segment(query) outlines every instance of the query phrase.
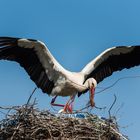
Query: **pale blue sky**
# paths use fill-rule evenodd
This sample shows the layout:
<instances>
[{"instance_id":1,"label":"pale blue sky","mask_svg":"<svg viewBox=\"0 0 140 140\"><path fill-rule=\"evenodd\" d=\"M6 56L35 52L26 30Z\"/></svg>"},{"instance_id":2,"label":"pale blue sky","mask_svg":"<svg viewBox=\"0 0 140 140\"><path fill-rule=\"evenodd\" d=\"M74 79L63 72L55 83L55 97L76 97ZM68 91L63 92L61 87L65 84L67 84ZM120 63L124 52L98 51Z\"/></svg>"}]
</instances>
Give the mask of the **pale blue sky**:
<instances>
[{"instance_id":1,"label":"pale blue sky","mask_svg":"<svg viewBox=\"0 0 140 140\"><path fill-rule=\"evenodd\" d=\"M99 0L37 0L26 0L22 1L16 0L0 0L0 36L9 36L31 38L41 40L46 43L51 52L62 65L69 70L74 71L80 71L88 62L94 58L104 50L110 47L124 45L140 45L140 0L105 0L107 1ZM116 86L100 94L95 96L96 106L105 106L109 107L112 103L114 98L112 94L116 94L117 98L117 103L112 111L115 112L123 102L124 106L117 115L120 127L127 126L125 129L121 128L122 132L127 135L133 140L139 140L140 113L139 109L140 105L139 98L140 100L140 78L135 79L129 79L120 81ZM35 85L29 78L26 72L16 63L5 61L0 61L0 106L22 105L26 102ZM140 75L140 67L136 67L129 70L125 70L116 73L102 82L98 87L105 87L110 85L120 77ZM50 104L51 99L48 95L42 94L41 90L37 90L34 96L37 98L39 109L51 109ZM78 99L76 99L75 108L79 108L84 107L88 100L88 92L86 95L82 96ZM107 112L96 110L92 112L102 116L108 116ZM58 102L65 102L66 98L59 98Z\"/></svg>"}]
</instances>

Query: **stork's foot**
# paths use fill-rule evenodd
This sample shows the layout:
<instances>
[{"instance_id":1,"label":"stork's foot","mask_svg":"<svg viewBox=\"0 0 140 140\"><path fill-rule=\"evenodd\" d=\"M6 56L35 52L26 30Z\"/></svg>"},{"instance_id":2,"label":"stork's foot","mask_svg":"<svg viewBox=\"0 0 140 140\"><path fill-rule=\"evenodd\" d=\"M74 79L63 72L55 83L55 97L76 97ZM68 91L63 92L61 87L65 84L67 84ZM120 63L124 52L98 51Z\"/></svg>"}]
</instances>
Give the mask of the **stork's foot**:
<instances>
[{"instance_id":1,"label":"stork's foot","mask_svg":"<svg viewBox=\"0 0 140 140\"><path fill-rule=\"evenodd\" d=\"M67 103L65 104L67 105L57 104L55 102L56 98L58 97L56 96L52 99L51 104L52 106L65 107L58 112L59 113L72 113L73 109L73 105L75 97L75 95L73 96L71 96Z\"/></svg>"},{"instance_id":2,"label":"stork's foot","mask_svg":"<svg viewBox=\"0 0 140 140\"><path fill-rule=\"evenodd\" d=\"M59 113L70 113L70 115L73 111L73 107L71 105L67 104L66 104L63 109L59 110L58 114Z\"/></svg>"},{"instance_id":3,"label":"stork's foot","mask_svg":"<svg viewBox=\"0 0 140 140\"><path fill-rule=\"evenodd\" d=\"M67 104L63 107L65 108L63 109L65 113L72 113L73 109L72 105Z\"/></svg>"},{"instance_id":4,"label":"stork's foot","mask_svg":"<svg viewBox=\"0 0 140 140\"><path fill-rule=\"evenodd\" d=\"M65 113L72 113L73 111L73 107L75 96L76 95L70 97L70 98L64 107L64 109L63 109Z\"/></svg>"}]
</instances>

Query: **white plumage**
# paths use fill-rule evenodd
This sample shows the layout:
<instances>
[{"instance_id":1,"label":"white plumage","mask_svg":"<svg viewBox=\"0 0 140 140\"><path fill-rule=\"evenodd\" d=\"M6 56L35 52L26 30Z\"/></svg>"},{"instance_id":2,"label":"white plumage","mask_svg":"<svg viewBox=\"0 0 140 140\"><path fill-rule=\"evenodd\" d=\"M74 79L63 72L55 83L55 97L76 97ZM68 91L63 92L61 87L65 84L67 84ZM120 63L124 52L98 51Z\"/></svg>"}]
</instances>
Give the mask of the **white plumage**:
<instances>
[{"instance_id":1,"label":"white plumage","mask_svg":"<svg viewBox=\"0 0 140 140\"><path fill-rule=\"evenodd\" d=\"M36 83L37 87L42 89L43 92L53 96L71 96L71 99L66 105L70 106L68 107L65 106L65 111L67 111L72 103L76 94L79 96L84 93L90 89L95 88L99 82L101 82L105 78L109 76L114 72L125 68L129 68L140 64L140 46L133 46L129 47L125 46L115 47L108 49L102 53L85 66L82 71L77 73L68 71L61 66L52 55L48 49L45 44L39 41L30 39L24 39L8 37L0 37L0 59L15 61L19 63L26 71L29 75L32 80ZM52 103L54 105L55 97Z\"/></svg>"}]
</instances>

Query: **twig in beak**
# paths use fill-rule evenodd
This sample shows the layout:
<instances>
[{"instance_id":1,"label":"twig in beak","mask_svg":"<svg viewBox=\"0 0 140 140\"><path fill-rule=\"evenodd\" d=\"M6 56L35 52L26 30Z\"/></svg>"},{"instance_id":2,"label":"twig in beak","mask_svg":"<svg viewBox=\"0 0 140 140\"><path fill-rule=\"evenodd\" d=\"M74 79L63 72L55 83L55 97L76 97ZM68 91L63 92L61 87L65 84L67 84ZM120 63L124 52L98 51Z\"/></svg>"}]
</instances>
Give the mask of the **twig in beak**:
<instances>
[{"instance_id":1,"label":"twig in beak","mask_svg":"<svg viewBox=\"0 0 140 140\"><path fill-rule=\"evenodd\" d=\"M90 101L91 107L94 107L95 106L94 97L95 93L95 89L93 85L90 89Z\"/></svg>"}]
</instances>

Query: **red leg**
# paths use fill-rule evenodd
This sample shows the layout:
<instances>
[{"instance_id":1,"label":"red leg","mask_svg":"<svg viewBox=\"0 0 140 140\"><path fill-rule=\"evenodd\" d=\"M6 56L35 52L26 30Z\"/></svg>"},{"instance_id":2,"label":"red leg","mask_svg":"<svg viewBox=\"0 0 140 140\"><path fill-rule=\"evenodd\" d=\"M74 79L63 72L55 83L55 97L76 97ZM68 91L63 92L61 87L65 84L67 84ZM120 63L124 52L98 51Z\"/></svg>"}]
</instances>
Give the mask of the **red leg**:
<instances>
[{"instance_id":1,"label":"red leg","mask_svg":"<svg viewBox=\"0 0 140 140\"><path fill-rule=\"evenodd\" d=\"M64 108L64 112L72 113L73 109L73 105L75 97L75 94L73 97L72 95L66 104Z\"/></svg>"},{"instance_id":2,"label":"red leg","mask_svg":"<svg viewBox=\"0 0 140 140\"><path fill-rule=\"evenodd\" d=\"M72 113L73 109L73 105L75 97L75 94L73 97L72 95L68 101L67 101L66 105L60 104L56 104L55 101L57 97L56 95L52 100L51 103L52 106L64 107L63 111L64 109L64 112L68 113Z\"/></svg>"},{"instance_id":3,"label":"red leg","mask_svg":"<svg viewBox=\"0 0 140 140\"><path fill-rule=\"evenodd\" d=\"M63 107L66 106L61 104L56 104L55 101L57 97L57 95L52 99L51 104L52 106L56 106Z\"/></svg>"}]
</instances>

